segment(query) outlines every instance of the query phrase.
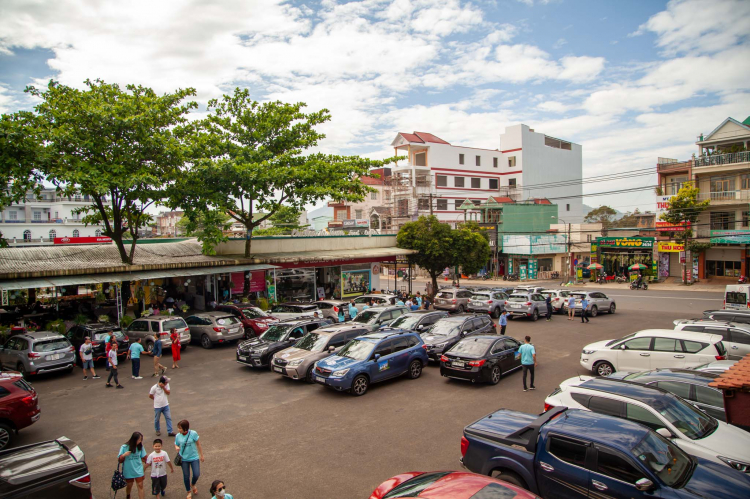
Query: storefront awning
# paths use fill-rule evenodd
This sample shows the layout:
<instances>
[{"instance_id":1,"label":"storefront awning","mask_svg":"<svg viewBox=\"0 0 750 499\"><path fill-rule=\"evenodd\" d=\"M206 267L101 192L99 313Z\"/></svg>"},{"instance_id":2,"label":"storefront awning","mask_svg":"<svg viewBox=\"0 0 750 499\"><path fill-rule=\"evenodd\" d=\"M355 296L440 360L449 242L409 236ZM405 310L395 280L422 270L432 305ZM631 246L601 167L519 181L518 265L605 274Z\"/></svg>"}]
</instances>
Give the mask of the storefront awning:
<instances>
[{"instance_id":1,"label":"storefront awning","mask_svg":"<svg viewBox=\"0 0 750 499\"><path fill-rule=\"evenodd\" d=\"M220 274L250 271L270 270L281 267L265 264L250 264L248 265L235 265L229 266L157 270L83 275L63 276L54 276L42 278L17 279L0 282L0 290L9 291L13 290L50 287L58 287L115 282L119 282L189 276Z\"/></svg>"},{"instance_id":2,"label":"storefront awning","mask_svg":"<svg viewBox=\"0 0 750 499\"><path fill-rule=\"evenodd\" d=\"M394 247L385 247L381 248L371 248L315 251L299 252L288 252L265 255L259 255L254 257L254 262L279 265L292 264L308 264L311 266L316 266L316 264L329 263L345 264L349 262L354 263L364 261L391 261L397 257L418 253L414 250L405 249Z\"/></svg>"}]
</instances>

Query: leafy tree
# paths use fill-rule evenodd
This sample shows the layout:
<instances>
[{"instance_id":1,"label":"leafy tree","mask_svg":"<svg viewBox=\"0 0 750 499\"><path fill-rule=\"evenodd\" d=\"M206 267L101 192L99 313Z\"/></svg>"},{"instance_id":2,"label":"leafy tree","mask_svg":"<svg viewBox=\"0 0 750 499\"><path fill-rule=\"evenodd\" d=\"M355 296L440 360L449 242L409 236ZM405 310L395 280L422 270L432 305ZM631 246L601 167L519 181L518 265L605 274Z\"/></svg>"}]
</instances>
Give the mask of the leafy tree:
<instances>
[{"instance_id":1,"label":"leafy tree","mask_svg":"<svg viewBox=\"0 0 750 499\"><path fill-rule=\"evenodd\" d=\"M152 218L145 210L164 199L166 186L175 181L185 160L184 139L192 127L186 124L186 114L198 105L194 102L182 103L185 98L196 95L192 87L159 96L151 88L127 84L125 91L115 84L86 80L87 90L78 90L50 80L45 92L30 86L25 90L43 101L35 108L42 123L39 131L47 153L41 167L64 196L79 192L92 198L93 204L79 210L85 224L100 224L104 226L103 234L113 239L123 263L132 264L139 229L151 223ZM130 249L124 248L125 233L130 236Z\"/></svg>"},{"instance_id":2,"label":"leafy tree","mask_svg":"<svg viewBox=\"0 0 750 499\"><path fill-rule=\"evenodd\" d=\"M699 189L690 183L685 183L678 193L670 198L669 207L666 211L660 215L660 220L666 221L676 226L684 223L684 231L674 231L674 237L676 241L685 245L686 251L686 262L691 262L692 260L690 255L691 251L692 226L696 223L699 216L710 204L710 200L698 201ZM687 272L684 272L685 285L687 283Z\"/></svg>"},{"instance_id":3,"label":"leafy tree","mask_svg":"<svg viewBox=\"0 0 750 499\"><path fill-rule=\"evenodd\" d=\"M281 206L275 214L271 215L270 220L272 227L266 228L256 228L253 233L254 236L263 236L284 235L289 234L294 230L302 227L298 222L303 210L289 206Z\"/></svg>"},{"instance_id":4,"label":"leafy tree","mask_svg":"<svg viewBox=\"0 0 750 499\"><path fill-rule=\"evenodd\" d=\"M202 244L204 254L215 254L214 248L218 243L226 241L228 238L224 233L230 229L232 224L230 216L217 210L205 209L207 210L193 211L189 214L185 214L177 223L177 227L181 228L186 235L190 237L196 237Z\"/></svg>"},{"instance_id":5,"label":"leafy tree","mask_svg":"<svg viewBox=\"0 0 750 499\"><path fill-rule=\"evenodd\" d=\"M618 220L613 223L613 226L618 227L626 228L627 227L636 227L638 223L638 219L637 215L641 213L637 207L633 212L627 212Z\"/></svg>"},{"instance_id":6,"label":"leafy tree","mask_svg":"<svg viewBox=\"0 0 750 499\"><path fill-rule=\"evenodd\" d=\"M602 236L606 236L608 230L612 225L618 212L611 207L604 205L590 211L584 218L585 223L602 223Z\"/></svg>"},{"instance_id":7,"label":"leafy tree","mask_svg":"<svg viewBox=\"0 0 750 499\"><path fill-rule=\"evenodd\" d=\"M482 267L486 265L491 256L491 249L489 245L489 238L485 231L474 231L469 228L464 226L453 231L453 235L454 265L460 266L463 272L467 274L472 274L478 272Z\"/></svg>"},{"instance_id":8,"label":"leafy tree","mask_svg":"<svg viewBox=\"0 0 750 499\"><path fill-rule=\"evenodd\" d=\"M246 228L247 234L244 255L250 257L253 230L285 206L301 210L306 205L329 198L354 202L364 200L364 195L373 190L360 181L359 177L368 174L370 168L386 165L394 160L376 161L355 156L338 156L319 153L304 155L312 148L316 148L325 136L316 130L317 126L330 120L330 113L325 109L310 113L303 113L304 103L291 104L278 102L259 103L250 99L248 90L236 88L234 93L208 103L209 116L199 124L203 132L195 143L193 167L174 188L170 203L173 207L181 206L186 212L210 207L227 213ZM253 216L259 212L265 212L261 217Z\"/></svg>"}]
</instances>

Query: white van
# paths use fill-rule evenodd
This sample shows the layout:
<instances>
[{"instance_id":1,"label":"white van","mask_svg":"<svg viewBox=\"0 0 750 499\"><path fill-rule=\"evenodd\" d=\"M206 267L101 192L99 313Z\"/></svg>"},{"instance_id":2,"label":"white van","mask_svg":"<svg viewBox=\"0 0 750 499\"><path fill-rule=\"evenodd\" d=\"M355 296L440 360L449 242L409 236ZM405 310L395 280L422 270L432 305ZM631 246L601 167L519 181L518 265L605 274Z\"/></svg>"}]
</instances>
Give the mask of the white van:
<instances>
[{"instance_id":1,"label":"white van","mask_svg":"<svg viewBox=\"0 0 750 499\"><path fill-rule=\"evenodd\" d=\"M749 308L750 300L750 285L727 285L725 290L724 301L724 309L733 310L746 310Z\"/></svg>"}]
</instances>

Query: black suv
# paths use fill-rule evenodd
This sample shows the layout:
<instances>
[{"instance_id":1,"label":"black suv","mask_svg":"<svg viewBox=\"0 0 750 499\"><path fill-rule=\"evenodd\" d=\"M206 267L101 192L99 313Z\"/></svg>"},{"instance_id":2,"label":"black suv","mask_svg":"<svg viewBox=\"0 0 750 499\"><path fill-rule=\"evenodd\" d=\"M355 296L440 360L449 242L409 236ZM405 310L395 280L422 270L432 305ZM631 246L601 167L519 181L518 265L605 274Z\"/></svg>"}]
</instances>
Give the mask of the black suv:
<instances>
[{"instance_id":1,"label":"black suv","mask_svg":"<svg viewBox=\"0 0 750 499\"><path fill-rule=\"evenodd\" d=\"M238 345L236 358L238 363L255 367L270 367L270 362L276 352L290 347L309 332L333 323L330 319L306 319L290 319L274 323L259 337L242 342Z\"/></svg>"},{"instance_id":2,"label":"black suv","mask_svg":"<svg viewBox=\"0 0 750 499\"><path fill-rule=\"evenodd\" d=\"M416 310L418 311L409 312L400 316L391 322L390 322L388 327L412 330L418 332L425 331L430 328L441 319L448 317L449 313L447 311L431 310Z\"/></svg>"},{"instance_id":3,"label":"black suv","mask_svg":"<svg viewBox=\"0 0 750 499\"><path fill-rule=\"evenodd\" d=\"M129 346L129 342L128 337L123 334L120 327L116 324L112 323L91 323L82 325L75 325L68 330L67 337L75 349L76 355L76 359L80 364L80 348L83 343L86 336L91 338L94 362L101 360L106 359L106 354L104 340L109 333L113 331L118 343L118 358L124 358L127 354Z\"/></svg>"},{"instance_id":4,"label":"black suv","mask_svg":"<svg viewBox=\"0 0 750 499\"><path fill-rule=\"evenodd\" d=\"M0 452L0 497L5 499L38 498L71 499L91 499L91 478L84 458L84 454L76 443L65 437L61 437L55 440L37 443Z\"/></svg>"},{"instance_id":5,"label":"black suv","mask_svg":"<svg viewBox=\"0 0 750 499\"><path fill-rule=\"evenodd\" d=\"M448 350L460 340L467 335L489 334L496 334L495 328L493 323L487 314L479 314L463 313L440 319L429 330L420 333L425 345L427 352L430 361L439 362L442 354Z\"/></svg>"}]
</instances>

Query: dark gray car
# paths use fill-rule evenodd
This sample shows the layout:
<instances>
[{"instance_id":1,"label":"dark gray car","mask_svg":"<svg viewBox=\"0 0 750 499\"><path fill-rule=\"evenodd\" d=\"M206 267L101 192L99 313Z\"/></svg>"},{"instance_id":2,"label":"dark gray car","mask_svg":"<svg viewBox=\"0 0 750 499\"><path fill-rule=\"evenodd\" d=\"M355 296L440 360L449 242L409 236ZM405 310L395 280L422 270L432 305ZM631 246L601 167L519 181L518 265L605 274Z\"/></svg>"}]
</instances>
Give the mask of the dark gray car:
<instances>
[{"instance_id":1,"label":"dark gray car","mask_svg":"<svg viewBox=\"0 0 750 499\"><path fill-rule=\"evenodd\" d=\"M463 338L470 335L489 334L495 334L495 330L494 325L488 315L484 314L471 314L465 313L443 318L436 322L434 326L420 335L425 343L425 347L430 361L439 362L442 354Z\"/></svg>"},{"instance_id":2,"label":"dark gray car","mask_svg":"<svg viewBox=\"0 0 750 499\"><path fill-rule=\"evenodd\" d=\"M429 329L437 322L442 319L449 316L448 312L444 311L439 311L420 310L411 312L402 315L390 323L388 327L412 330L417 332L421 332Z\"/></svg>"},{"instance_id":3,"label":"dark gray car","mask_svg":"<svg viewBox=\"0 0 750 499\"><path fill-rule=\"evenodd\" d=\"M75 355L74 348L67 337L55 332L39 331L16 335L10 338L0 350L0 363L4 368L17 371L26 376L58 371L72 372L75 362Z\"/></svg>"},{"instance_id":4,"label":"dark gray car","mask_svg":"<svg viewBox=\"0 0 750 499\"><path fill-rule=\"evenodd\" d=\"M371 331L376 331L382 327L386 326L395 319L408 312L407 307L397 305L395 306L371 307L359 313L350 323L367 327Z\"/></svg>"},{"instance_id":5,"label":"dark gray car","mask_svg":"<svg viewBox=\"0 0 750 499\"><path fill-rule=\"evenodd\" d=\"M462 313L466 311L473 293L472 290L465 288L444 288L437 293L434 300L433 308L439 310L447 310L451 312L455 312Z\"/></svg>"}]
</instances>

